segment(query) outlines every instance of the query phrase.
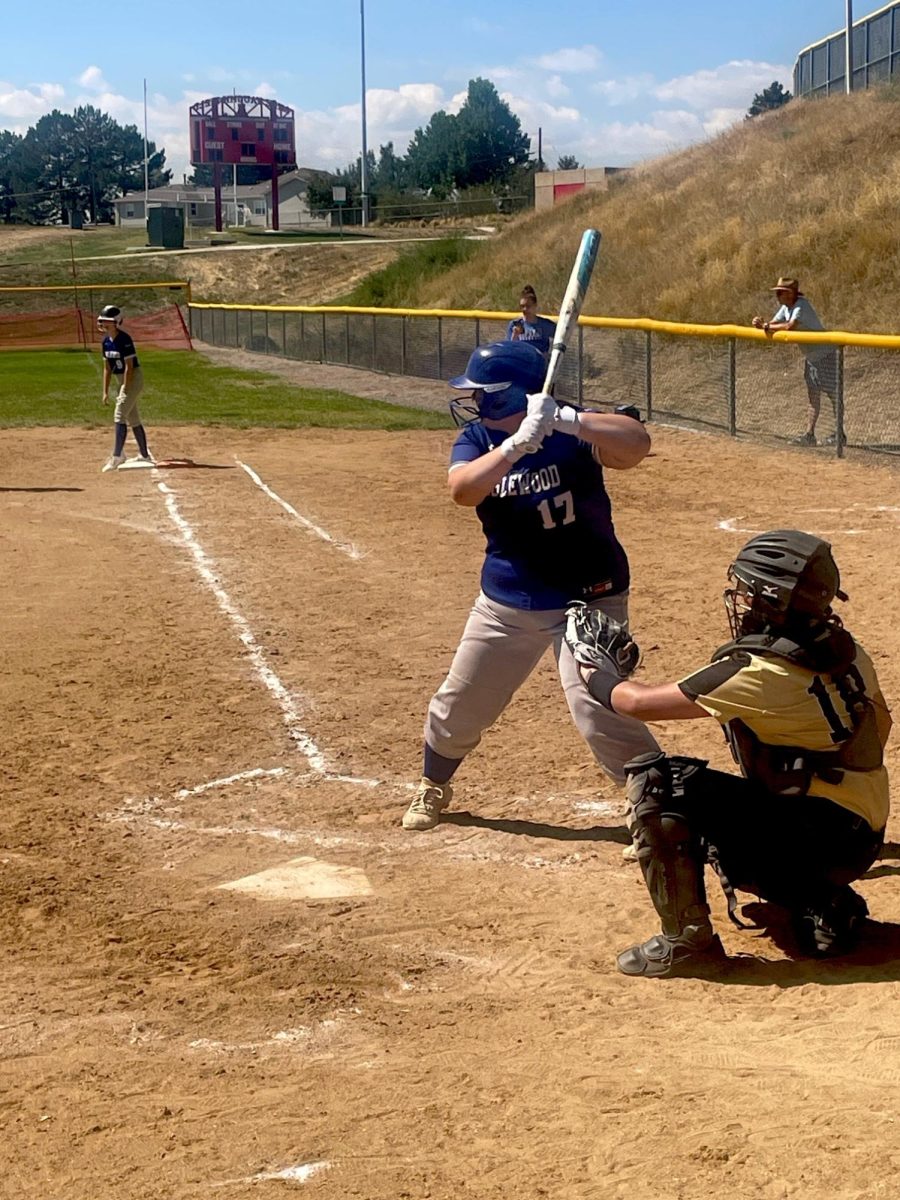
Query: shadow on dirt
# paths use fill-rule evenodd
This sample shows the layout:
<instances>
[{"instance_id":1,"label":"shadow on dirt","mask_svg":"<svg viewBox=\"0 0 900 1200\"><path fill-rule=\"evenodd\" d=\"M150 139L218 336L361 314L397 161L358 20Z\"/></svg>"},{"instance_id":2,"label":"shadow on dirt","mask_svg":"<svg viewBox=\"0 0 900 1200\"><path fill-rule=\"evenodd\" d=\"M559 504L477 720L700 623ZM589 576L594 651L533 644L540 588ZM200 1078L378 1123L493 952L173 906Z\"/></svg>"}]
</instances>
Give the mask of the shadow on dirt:
<instances>
[{"instance_id":1,"label":"shadow on dirt","mask_svg":"<svg viewBox=\"0 0 900 1200\"><path fill-rule=\"evenodd\" d=\"M564 826L558 826L518 819L486 818L466 811L454 811L441 815L441 824L488 829L517 836L528 836L563 841L610 842L627 845L632 841L630 835L624 826L607 827L595 826L581 829Z\"/></svg>"},{"instance_id":2,"label":"shadow on dirt","mask_svg":"<svg viewBox=\"0 0 900 1200\"><path fill-rule=\"evenodd\" d=\"M43 493L66 492L76 493L85 490L79 487L67 487L63 486L55 487L51 486L45 487L8 487L4 486L0 488L0 493Z\"/></svg>"},{"instance_id":3,"label":"shadow on dirt","mask_svg":"<svg viewBox=\"0 0 900 1200\"><path fill-rule=\"evenodd\" d=\"M900 924L867 920L862 927L859 946L851 953L830 959L819 960L800 956L785 912L773 905L760 902L744 905L741 911L742 917L754 919L753 935L766 938L790 957L784 960L769 960L762 956L740 955L731 959L725 971L711 980L716 983L789 988L813 983L827 986L900 981Z\"/></svg>"},{"instance_id":4,"label":"shadow on dirt","mask_svg":"<svg viewBox=\"0 0 900 1200\"><path fill-rule=\"evenodd\" d=\"M851 954L822 960L803 957L799 951L787 913L778 906L761 901L751 901L739 907L741 918L751 926L744 932L748 943L761 949L769 942L790 957L786 959L768 959L762 954L743 953L729 959L720 974L704 975L705 981L713 984L791 988L815 983L826 986L900 981L900 924L867 920L863 926L859 946ZM464 811L442 813L441 824L490 830L517 836L526 836L569 842L605 842L626 845L632 840L625 826L576 828L552 825L518 819L487 818ZM886 865L883 859L900 859L900 844L889 842L884 845L880 862L862 877L869 880L900 873L900 866ZM648 900L648 917L652 920L652 911Z\"/></svg>"}]
</instances>

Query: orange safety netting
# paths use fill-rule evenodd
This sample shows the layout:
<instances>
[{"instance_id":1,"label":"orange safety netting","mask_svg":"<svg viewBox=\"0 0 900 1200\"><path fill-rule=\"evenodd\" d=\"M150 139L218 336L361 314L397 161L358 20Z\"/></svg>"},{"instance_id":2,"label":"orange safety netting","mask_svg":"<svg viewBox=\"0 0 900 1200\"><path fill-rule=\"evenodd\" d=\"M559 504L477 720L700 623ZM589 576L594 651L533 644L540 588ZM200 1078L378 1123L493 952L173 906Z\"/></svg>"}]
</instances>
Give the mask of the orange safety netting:
<instances>
[{"instance_id":1,"label":"orange safety netting","mask_svg":"<svg viewBox=\"0 0 900 1200\"><path fill-rule=\"evenodd\" d=\"M67 307L35 313L0 314L0 349L49 348L82 347L101 344L102 337L96 326L95 314L73 307ZM179 307L173 304L163 309L131 316L124 322L123 327L133 338L139 350L143 346L174 350L192 350L190 337Z\"/></svg>"}]
</instances>

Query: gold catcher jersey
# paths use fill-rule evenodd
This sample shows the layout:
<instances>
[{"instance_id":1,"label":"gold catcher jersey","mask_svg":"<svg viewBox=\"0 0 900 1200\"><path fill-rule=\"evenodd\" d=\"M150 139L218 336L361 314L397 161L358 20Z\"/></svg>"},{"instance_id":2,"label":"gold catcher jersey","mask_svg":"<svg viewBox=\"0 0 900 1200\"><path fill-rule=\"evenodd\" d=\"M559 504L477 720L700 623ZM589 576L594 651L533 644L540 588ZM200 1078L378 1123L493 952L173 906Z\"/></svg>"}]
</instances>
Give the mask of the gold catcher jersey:
<instances>
[{"instance_id":1,"label":"gold catcher jersey","mask_svg":"<svg viewBox=\"0 0 900 1200\"><path fill-rule=\"evenodd\" d=\"M743 722L764 746L800 748L812 752L834 751L842 730L845 740L854 729L850 711L833 678L784 659L768 657L741 651L697 671L678 682L682 692L726 726L733 721ZM808 794L829 799L861 817L876 831L885 827L889 809L888 775L883 765L871 770L825 771L840 778L837 782L823 778L814 765ZM872 664L867 654L857 645L853 664L875 709L879 740L884 747L891 727L891 719Z\"/></svg>"}]
</instances>

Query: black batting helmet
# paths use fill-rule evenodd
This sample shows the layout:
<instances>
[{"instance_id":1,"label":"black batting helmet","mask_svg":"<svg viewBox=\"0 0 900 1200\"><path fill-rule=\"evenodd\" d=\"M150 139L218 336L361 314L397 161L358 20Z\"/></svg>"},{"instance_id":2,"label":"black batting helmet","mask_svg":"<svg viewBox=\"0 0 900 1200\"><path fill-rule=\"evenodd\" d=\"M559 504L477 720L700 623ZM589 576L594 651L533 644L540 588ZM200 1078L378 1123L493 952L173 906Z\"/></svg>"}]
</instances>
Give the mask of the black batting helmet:
<instances>
[{"instance_id":1,"label":"black batting helmet","mask_svg":"<svg viewBox=\"0 0 900 1200\"><path fill-rule=\"evenodd\" d=\"M117 326L121 323L123 314L120 308L114 305L106 305L100 312L97 319L98 323L104 323L111 322Z\"/></svg>"}]
</instances>

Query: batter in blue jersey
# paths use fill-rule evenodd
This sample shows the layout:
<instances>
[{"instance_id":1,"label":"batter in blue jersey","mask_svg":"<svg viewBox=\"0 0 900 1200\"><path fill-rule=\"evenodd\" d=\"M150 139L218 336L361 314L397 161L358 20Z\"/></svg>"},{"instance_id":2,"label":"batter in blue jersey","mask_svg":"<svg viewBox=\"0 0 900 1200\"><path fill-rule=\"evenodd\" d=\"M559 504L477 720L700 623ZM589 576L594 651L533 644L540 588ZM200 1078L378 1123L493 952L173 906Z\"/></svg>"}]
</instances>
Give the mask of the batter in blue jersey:
<instances>
[{"instance_id":1,"label":"batter in blue jersey","mask_svg":"<svg viewBox=\"0 0 900 1200\"><path fill-rule=\"evenodd\" d=\"M657 749L656 741L641 722L609 712L582 686L577 666L564 640L566 606L575 599L600 607L617 621L627 622L628 560L615 532L602 469L630 469L643 460L651 444L642 423L631 416L582 412L541 392L545 367L542 354L526 342L500 342L481 347L472 354L465 375L451 381L453 387L472 391L470 407L455 401L450 407L468 417L451 452L448 483L453 502L477 510L487 542L480 589L445 681L430 702L426 723L422 782L402 821L405 829L421 831L433 828L452 799L451 777L551 647L572 718L601 767L618 782L624 782L624 764L633 757Z\"/></svg>"}]
</instances>

